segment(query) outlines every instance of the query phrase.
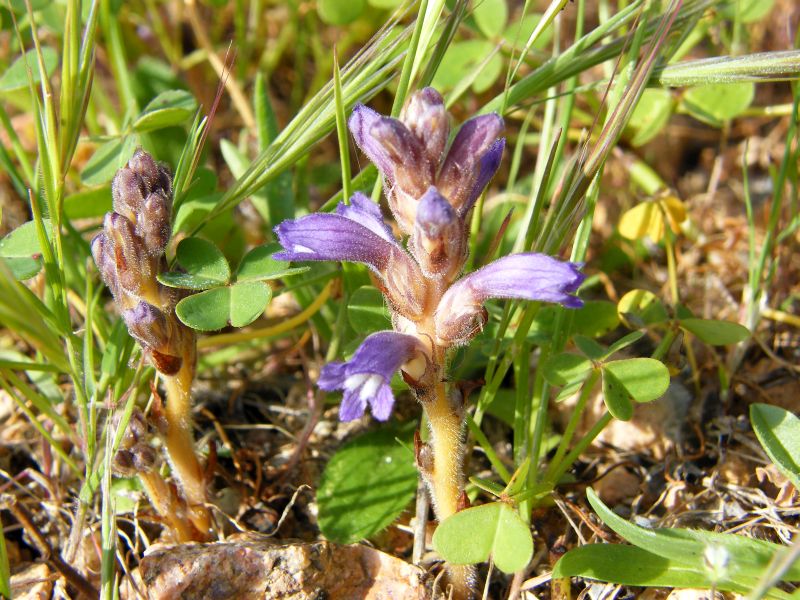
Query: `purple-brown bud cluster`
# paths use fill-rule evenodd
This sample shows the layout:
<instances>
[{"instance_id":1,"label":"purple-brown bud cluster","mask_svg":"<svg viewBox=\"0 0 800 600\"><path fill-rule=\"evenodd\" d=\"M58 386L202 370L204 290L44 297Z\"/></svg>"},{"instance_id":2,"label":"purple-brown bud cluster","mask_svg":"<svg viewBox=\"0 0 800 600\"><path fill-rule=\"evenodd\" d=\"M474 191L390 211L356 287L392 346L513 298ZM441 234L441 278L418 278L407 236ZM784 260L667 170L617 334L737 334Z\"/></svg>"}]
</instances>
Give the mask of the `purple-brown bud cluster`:
<instances>
[{"instance_id":1,"label":"purple-brown bud cluster","mask_svg":"<svg viewBox=\"0 0 800 600\"><path fill-rule=\"evenodd\" d=\"M106 214L102 232L91 241L92 253L103 280L110 289L131 335L142 345L159 371L168 375L176 374L185 360L194 361L194 333L175 318L174 307L178 299L177 291L162 285L157 280L158 273L166 267L164 255L170 236L170 221L172 198L172 182L170 172L143 150L138 149L125 167L118 171L112 183L113 212Z\"/></svg>"}]
</instances>

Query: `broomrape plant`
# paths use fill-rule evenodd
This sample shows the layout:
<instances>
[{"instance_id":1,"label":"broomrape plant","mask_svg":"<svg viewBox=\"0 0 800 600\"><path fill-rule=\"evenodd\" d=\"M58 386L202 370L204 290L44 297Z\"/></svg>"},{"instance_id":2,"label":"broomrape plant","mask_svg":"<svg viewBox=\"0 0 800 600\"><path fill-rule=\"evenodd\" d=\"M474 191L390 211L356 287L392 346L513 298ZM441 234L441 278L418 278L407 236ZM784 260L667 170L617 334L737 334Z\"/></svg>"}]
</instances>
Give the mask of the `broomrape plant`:
<instances>
[{"instance_id":1,"label":"broomrape plant","mask_svg":"<svg viewBox=\"0 0 800 600\"><path fill-rule=\"evenodd\" d=\"M583 305L575 294L584 279L578 265L533 252L507 255L469 274L463 275L469 244L469 222L472 209L499 166L505 144L502 118L495 113L474 117L462 125L448 149L449 123L442 96L430 87L411 95L399 119L382 116L364 105L356 106L348 123L358 145L382 173L388 202L402 236L408 236L407 248L403 246L383 220L379 206L361 193L354 194L349 205L341 202L334 213L319 213L284 222L274 229L285 251L274 256L287 261L348 261L369 266L391 310L393 330L369 334L348 362L331 362L322 369L317 385L326 391L343 390L340 418L346 421L360 418L369 406L375 419L388 420L395 402L389 382L398 369L424 408L430 428L430 441L417 447L417 466L430 491L438 520L444 520L463 506L463 458L464 397L447 378L448 352L467 343L480 332L488 317L482 303L491 298L518 299L553 302L574 308ZM450 567L450 578L456 589L467 590L472 576L470 567Z\"/></svg>"},{"instance_id":2,"label":"broomrape plant","mask_svg":"<svg viewBox=\"0 0 800 600\"><path fill-rule=\"evenodd\" d=\"M164 434L166 449L188 505L190 520L196 529L194 533L182 525L168 488L149 467L136 469L154 505L164 517L180 525L175 531L180 539L206 538L210 525L210 517L204 505L206 498L203 471L194 450L190 415L191 405L190 394L196 366L196 338L193 330L179 321L175 314L175 305L180 298L178 290L160 284L156 276L167 267L164 253L170 238L170 222L172 195L172 178L167 169L142 150L137 150L126 166L117 172L112 185L113 211L106 215L102 232L92 240L92 253L103 280L110 289L131 336L138 341L162 378L166 388L167 404L165 408L166 430ZM123 453L116 459L125 461Z\"/></svg>"}]
</instances>

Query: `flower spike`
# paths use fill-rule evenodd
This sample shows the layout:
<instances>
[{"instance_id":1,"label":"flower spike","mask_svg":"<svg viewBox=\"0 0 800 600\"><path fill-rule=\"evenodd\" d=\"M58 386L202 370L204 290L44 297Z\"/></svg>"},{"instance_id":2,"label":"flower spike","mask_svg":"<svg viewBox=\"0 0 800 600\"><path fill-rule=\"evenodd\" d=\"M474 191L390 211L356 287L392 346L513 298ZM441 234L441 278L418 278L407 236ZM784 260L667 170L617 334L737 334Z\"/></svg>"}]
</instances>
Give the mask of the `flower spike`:
<instances>
[{"instance_id":1,"label":"flower spike","mask_svg":"<svg viewBox=\"0 0 800 600\"><path fill-rule=\"evenodd\" d=\"M439 303L436 313L436 335L441 343L448 345L465 343L483 327L485 317L482 305L488 298L523 299L559 303L570 308L582 307L582 301L573 295L585 279L577 264L558 260L547 255L535 253L522 253L501 258L459 280L446 291Z\"/></svg>"},{"instance_id":2,"label":"flower spike","mask_svg":"<svg viewBox=\"0 0 800 600\"><path fill-rule=\"evenodd\" d=\"M340 420L350 421L362 417L368 404L375 418L382 421L389 419L394 403L394 398L390 385L391 378L405 363L421 357L427 362L422 344L416 337L390 331L384 331L371 334L365 339L349 362L332 362L323 367L318 382L320 388L327 391L344 390L344 395L340 408Z\"/></svg>"}]
</instances>

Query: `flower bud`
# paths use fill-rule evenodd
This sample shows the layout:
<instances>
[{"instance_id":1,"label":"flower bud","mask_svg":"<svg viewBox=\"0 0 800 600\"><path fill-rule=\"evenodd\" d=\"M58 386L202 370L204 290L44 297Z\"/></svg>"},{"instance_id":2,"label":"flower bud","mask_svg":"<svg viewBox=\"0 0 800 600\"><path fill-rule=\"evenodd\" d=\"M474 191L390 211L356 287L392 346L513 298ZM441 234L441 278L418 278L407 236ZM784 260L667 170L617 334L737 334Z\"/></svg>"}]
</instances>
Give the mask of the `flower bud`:
<instances>
[{"instance_id":1,"label":"flower bud","mask_svg":"<svg viewBox=\"0 0 800 600\"><path fill-rule=\"evenodd\" d=\"M137 473L134 463L133 455L130 450L121 449L113 456L112 469L115 474L121 477L134 477Z\"/></svg>"},{"instance_id":2,"label":"flower bud","mask_svg":"<svg viewBox=\"0 0 800 600\"><path fill-rule=\"evenodd\" d=\"M152 471L156 464L157 459L157 455L154 449L146 443L138 443L131 450L133 467L140 473L146 473Z\"/></svg>"},{"instance_id":3,"label":"flower bud","mask_svg":"<svg viewBox=\"0 0 800 600\"><path fill-rule=\"evenodd\" d=\"M136 234L133 224L125 217L117 213L113 212L107 214L104 223L104 228L106 233L113 245L117 276L120 286L126 291L132 294L139 294L147 280L152 278L154 274L150 258L144 246L143 240Z\"/></svg>"},{"instance_id":4,"label":"flower bud","mask_svg":"<svg viewBox=\"0 0 800 600\"><path fill-rule=\"evenodd\" d=\"M413 94L408 101L401 115L401 119L421 144L428 160L436 169L441 161L449 137L449 122L444 102L441 96L435 89L428 87Z\"/></svg>"},{"instance_id":5,"label":"flower bud","mask_svg":"<svg viewBox=\"0 0 800 600\"><path fill-rule=\"evenodd\" d=\"M373 138L384 147L394 167L394 183L408 194L415 198L421 196L433 181L433 165L427 158L422 144L403 123L393 118L383 117L373 125L370 132Z\"/></svg>"},{"instance_id":6,"label":"flower bud","mask_svg":"<svg viewBox=\"0 0 800 600\"><path fill-rule=\"evenodd\" d=\"M504 127L502 118L496 114L486 114L471 119L464 124L458 132L449 150L437 179L437 188L463 216L488 182L498 165L503 146L498 146L498 138ZM475 193L475 183L482 179L482 188ZM489 163L495 167L486 177L484 173L490 165L483 162Z\"/></svg>"},{"instance_id":7,"label":"flower bud","mask_svg":"<svg viewBox=\"0 0 800 600\"><path fill-rule=\"evenodd\" d=\"M94 260L97 266L103 281L116 298L119 288L119 283L116 268L116 263L113 246L104 232L94 237L91 243L91 249Z\"/></svg>"},{"instance_id":8,"label":"flower bud","mask_svg":"<svg viewBox=\"0 0 800 600\"><path fill-rule=\"evenodd\" d=\"M137 216L142 213L143 209L145 191L144 183L138 174L127 168L123 168L117 172L112 182L112 190L113 210L117 213L126 217L132 222L136 222Z\"/></svg>"},{"instance_id":9,"label":"flower bud","mask_svg":"<svg viewBox=\"0 0 800 600\"><path fill-rule=\"evenodd\" d=\"M431 187L420 200L417 209L415 226L410 245L411 250L424 273L429 277L440 277L457 274L462 268L467 250L466 228L461 218L445 198L439 194L435 187Z\"/></svg>"},{"instance_id":10,"label":"flower bud","mask_svg":"<svg viewBox=\"0 0 800 600\"><path fill-rule=\"evenodd\" d=\"M148 430L146 421L144 416L138 408L134 408L129 419L128 424L120 443L120 448L128 450L136 444L145 439ZM118 413L114 423L118 425L121 419L122 413Z\"/></svg>"},{"instance_id":11,"label":"flower bud","mask_svg":"<svg viewBox=\"0 0 800 600\"><path fill-rule=\"evenodd\" d=\"M131 171L141 179L144 187L143 197L154 191L160 190L165 192L168 196L172 193L171 181L171 177L168 170L164 167L155 162L150 154L139 148L134 154L128 162L126 169Z\"/></svg>"},{"instance_id":12,"label":"flower bud","mask_svg":"<svg viewBox=\"0 0 800 600\"><path fill-rule=\"evenodd\" d=\"M163 351L169 346L171 337L169 323L164 313L152 305L144 301L140 301L135 308L123 312L123 317L131 335L144 346L150 349Z\"/></svg>"},{"instance_id":13,"label":"flower bud","mask_svg":"<svg viewBox=\"0 0 800 600\"><path fill-rule=\"evenodd\" d=\"M164 192L159 190L150 194L144 202L143 209L137 221L137 232L143 240L145 249L150 256L156 258L163 255L170 238L170 210L169 201Z\"/></svg>"}]
</instances>

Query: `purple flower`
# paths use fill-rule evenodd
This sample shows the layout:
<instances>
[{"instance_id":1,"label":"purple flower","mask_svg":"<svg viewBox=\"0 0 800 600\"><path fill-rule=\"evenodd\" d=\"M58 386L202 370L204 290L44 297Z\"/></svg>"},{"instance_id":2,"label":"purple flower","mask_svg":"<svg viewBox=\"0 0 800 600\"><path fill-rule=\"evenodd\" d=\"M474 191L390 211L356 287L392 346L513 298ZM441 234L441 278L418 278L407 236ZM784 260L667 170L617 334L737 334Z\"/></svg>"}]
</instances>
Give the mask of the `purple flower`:
<instances>
[{"instance_id":1,"label":"purple flower","mask_svg":"<svg viewBox=\"0 0 800 600\"><path fill-rule=\"evenodd\" d=\"M445 292L437 308L435 320L437 338L445 345L464 343L479 332L485 322L485 312L482 306L483 302L490 298L523 299L559 303L570 308L582 307L582 301L573 295L585 279L577 264L558 260L546 255L535 253L522 253L501 258L459 280Z\"/></svg>"},{"instance_id":2,"label":"purple flower","mask_svg":"<svg viewBox=\"0 0 800 600\"><path fill-rule=\"evenodd\" d=\"M373 416L383 422L389 418L394 402L394 398L390 385L391 378L404 364L415 359L421 359L427 363L421 342L414 336L388 331L384 331L371 334L365 339L348 362L332 362L324 366L318 380L318 386L325 391L344 390L339 416L342 421L350 421L361 417L369 403Z\"/></svg>"},{"instance_id":3,"label":"purple flower","mask_svg":"<svg viewBox=\"0 0 800 600\"><path fill-rule=\"evenodd\" d=\"M291 261L341 261L358 262L368 265L382 280L387 296L398 311L409 316L419 315L422 309L421 274L418 266L397 241L383 221L378 207L369 198L357 192L351 200L351 206L340 203L335 214L327 213L316 213L293 220L286 220L275 228L279 241L285 250L275 255L275 259Z\"/></svg>"},{"instance_id":4,"label":"purple flower","mask_svg":"<svg viewBox=\"0 0 800 600\"><path fill-rule=\"evenodd\" d=\"M363 105L356 105L349 121L349 126L357 144L384 176L389 204L401 228L408 234L413 231L418 201L431 185L435 186L462 217L467 214L498 168L505 141L498 138L503 128L503 119L497 114L480 115L463 124L446 155L444 152L449 132L449 125L443 99L433 88L425 88L412 95L399 119L384 117Z\"/></svg>"}]
</instances>

